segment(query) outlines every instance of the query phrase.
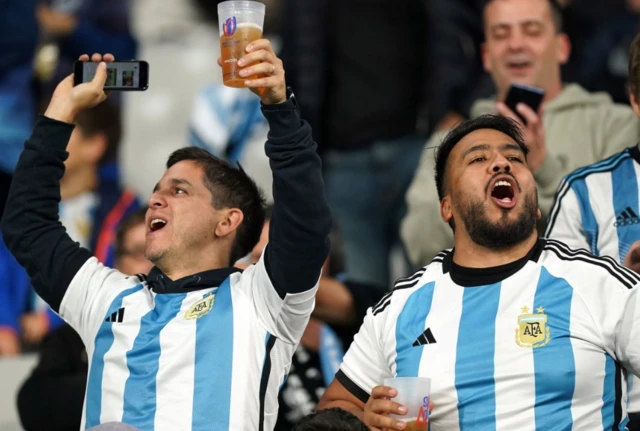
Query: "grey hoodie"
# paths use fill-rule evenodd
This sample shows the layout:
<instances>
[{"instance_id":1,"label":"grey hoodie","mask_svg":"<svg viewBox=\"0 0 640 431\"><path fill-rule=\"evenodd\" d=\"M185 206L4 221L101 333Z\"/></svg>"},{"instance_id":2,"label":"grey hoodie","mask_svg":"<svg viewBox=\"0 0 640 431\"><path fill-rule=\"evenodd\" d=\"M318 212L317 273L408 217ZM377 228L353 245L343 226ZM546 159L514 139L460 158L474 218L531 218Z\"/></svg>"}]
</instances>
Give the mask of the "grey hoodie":
<instances>
[{"instance_id":1,"label":"grey hoodie","mask_svg":"<svg viewBox=\"0 0 640 431\"><path fill-rule=\"evenodd\" d=\"M613 103L609 95L604 93L589 93L577 84L568 84L557 97L544 105L543 121L547 148L547 157L541 167L534 173L539 195L539 205L545 221L552 204L555 193L563 177L577 168L597 162L637 142L640 135L640 124L631 107ZM416 266L425 266L440 250L453 247L453 235L449 226L442 221L434 178L435 170L434 149L443 139L445 132L437 132L429 139L412 183L407 193L408 212L402 224L401 235L410 258ZM472 106L471 117L495 113L495 98L479 100Z\"/></svg>"}]
</instances>

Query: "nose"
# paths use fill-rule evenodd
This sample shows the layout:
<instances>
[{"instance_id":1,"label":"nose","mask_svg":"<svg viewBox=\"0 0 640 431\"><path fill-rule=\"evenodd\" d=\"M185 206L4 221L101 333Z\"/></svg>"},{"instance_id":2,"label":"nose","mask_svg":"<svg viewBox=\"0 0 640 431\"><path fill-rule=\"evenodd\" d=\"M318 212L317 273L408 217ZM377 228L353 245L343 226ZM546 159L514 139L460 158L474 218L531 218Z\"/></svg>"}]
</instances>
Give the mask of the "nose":
<instances>
[{"instance_id":1,"label":"nose","mask_svg":"<svg viewBox=\"0 0 640 431\"><path fill-rule=\"evenodd\" d=\"M494 159L492 163L490 168L493 173L506 172L510 172L511 168L511 162L506 158L501 155L497 155Z\"/></svg>"},{"instance_id":2,"label":"nose","mask_svg":"<svg viewBox=\"0 0 640 431\"><path fill-rule=\"evenodd\" d=\"M157 191L153 193L152 194L148 200L148 206L151 208L162 208L167 206L166 200L163 196L162 194Z\"/></svg>"},{"instance_id":3,"label":"nose","mask_svg":"<svg viewBox=\"0 0 640 431\"><path fill-rule=\"evenodd\" d=\"M508 46L511 51L518 51L522 49L524 45L524 36L521 31L515 30L513 31L512 31L508 41Z\"/></svg>"}]
</instances>

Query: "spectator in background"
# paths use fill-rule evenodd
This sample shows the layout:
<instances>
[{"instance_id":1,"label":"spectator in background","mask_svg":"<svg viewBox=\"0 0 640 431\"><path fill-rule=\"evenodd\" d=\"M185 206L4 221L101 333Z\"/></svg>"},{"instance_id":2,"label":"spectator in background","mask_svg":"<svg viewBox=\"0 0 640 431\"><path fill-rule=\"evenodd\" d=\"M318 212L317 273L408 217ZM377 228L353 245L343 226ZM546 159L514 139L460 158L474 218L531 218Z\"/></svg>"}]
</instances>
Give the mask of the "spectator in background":
<instances>
[{"instance_id":1,"label":"spectator in background","mask_svg":"<svg viewBox=\"0 0 640 431\"><path fill-rule=\"evenodd\" d=\"M32 373L24 383L18 393L17 402L18 411L22 425L26 431L54 430L59 431L76 431L81 428L82 410L88 370L88 359L84 344L77 333L68 324L64 324L47 335L39 349L38 363ZM146 235L145 215L146 209L138 209L124 219L118 229L115 247L115 268L126 274L148 274L153 264L144 258L144 251Z\"/></svg>"},{"instance_id":2,"label":"spectator in background","mask_svg":"<svg viewBox=\"0 0 640 431\"><path fill-rule=\"evenodd\" d=\"M117 163L117 159L121 134L120 111L118 107L107 102L79 114L67 149L69 156L65 163L65 173L61 181L60 193L62 200L60 206L60 220L72 238L93 252L98 259L106 265L114 265L116 229L122 219L139 207L138 199L131 191L121 188ZM21 333L26 344L37 344L49 330L63 324L62 320L32 292L25 280L26 275L23 269L15 265L4 245L0 244L0 257L11 270L12 275L8 282L0 285L0 303L6 301L14 305L0 316L0 327L5 327L5 338L8 328L16 335ZM11 303L5 298L12 298Z\"/></svg>"},{"instance_id":3,"label":"spectator in background","mask_svg":"<svg viewBox=\"0 0 640 431\"><path fill-rule=\"evenodd\" d=\"M640 208L639 200L640 180L640 144L634 141L632 146L600 162L578 169L565 177L558 190L550 215L545 236L562 241L572 248L589 250L592 254L611 257L628 268L640 273ZM640 36L638 34L631 45L628 67L630 100L636 115L640 116ZM640 431L640 379L630 376L633 380L629 388L629 431Z\"/></svg>"},{"instance_id":4,"label":"spectator in background","mask_svg":"<svg viewBox=\"0 0 640 431\"><path fill-rule=\"evenodd\" d=\"M639 138L638 120L630 107L614 104L608 95L589 93L576 84L563 85L560 74L561 65L569 58L570 48L566 35L562 33L562 21L560 11L552 0L491 0L485 8L484 15L486 42L483 48L484 68L490 72L498 90L495 98L475 101L472 117L494 112L522 121L502 103L511 83L515 82L542 87L546 92L542 108L538 114L522 104L517 109L528 120L524 128L525 142L530 150L529 163L538 186L540 208L545 218L551 206L553 196L563 176L574 169L605 158ZM439 251L453 245L452 230L439 220L440 210L437 192L431 180L434 163L433 150L442 139L443 133L436 133L431 137L421 158L420 166L407 195L409 210L402 226L402 237L412 262L419 266L425 265Z\"/></svg>"},{"instance_id":5,"label":"spectator in background","mask_svg":"<svg viewBox=\"0 0 640 431\"><path fill-rule=\"evenodd\" d=\"M343 279L341 260L341 237L335 222L331 234L331 250L323 269L319 284L314 311L293 357L288 377L280 391L278 417L274 431L288 431L301 419L312 412L337 371L344 353L351 343L369 307L375 305L385 292L384 288L357 283L353 283ZM268 206L265 213L265 221L259 241L248 256L236 263L236 267L243 268L258 262L269 239L269 227L273 208Z\"/></svg>"},{"instance_id":6,"label":"spectator in background","mask_svg":"<svg viewBox=\"0 0 640 431\"><path fill-rule=\"evenodd\" d=\"M390 284L390 253L395 244L399 244L399 225L406 211L404 195L415 171L429 126L427 104L428 54L426 27L426 0L290 0L285 4L288 25L284 26L282 56L304 116L311 124L322 154L327 195L330 205L342 229L344 240L346 276L350 280L386 286Z\"/></svg>"}]
</instances>

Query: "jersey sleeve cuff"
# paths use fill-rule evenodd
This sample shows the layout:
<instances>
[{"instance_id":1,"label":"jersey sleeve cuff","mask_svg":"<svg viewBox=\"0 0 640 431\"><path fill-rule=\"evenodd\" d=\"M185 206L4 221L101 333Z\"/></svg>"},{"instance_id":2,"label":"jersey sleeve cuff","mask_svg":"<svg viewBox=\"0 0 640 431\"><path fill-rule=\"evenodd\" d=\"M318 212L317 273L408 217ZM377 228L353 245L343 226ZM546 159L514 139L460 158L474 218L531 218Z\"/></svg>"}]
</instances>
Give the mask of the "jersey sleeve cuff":
<instances>
[{"instance_id":1,"label":"jersey sleeve cuff","mask_svg":"<svg viewBox=\"0 0 640 431\"><path fill-rule=\"evenodd\" d=\"M364 403L366 404L370 396L368 392L367 392L361 388L354 382L340 369L336 374L335 378L352 394Z\"/></svg>"}]
</instances>

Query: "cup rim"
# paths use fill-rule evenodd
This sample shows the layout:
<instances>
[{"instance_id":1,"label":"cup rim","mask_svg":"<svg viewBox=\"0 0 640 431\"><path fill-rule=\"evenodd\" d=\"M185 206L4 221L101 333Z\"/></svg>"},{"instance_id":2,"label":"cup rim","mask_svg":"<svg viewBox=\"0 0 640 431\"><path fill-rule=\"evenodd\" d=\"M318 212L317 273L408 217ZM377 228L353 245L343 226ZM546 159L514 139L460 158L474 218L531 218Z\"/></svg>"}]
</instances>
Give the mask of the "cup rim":
<instances>
[{"instance_id":1,"label":"cup rim","mask_svg":"<svg viewBox=\"0 0 640 431\"><path fill-rule=\"evenodd\" d=\"M255 1L249 0L229 0L219 3L217 7L218 12L229 10L248 10L260 12L264 13L266 9L266 4Z\"/></svg>"}]
</instances>

